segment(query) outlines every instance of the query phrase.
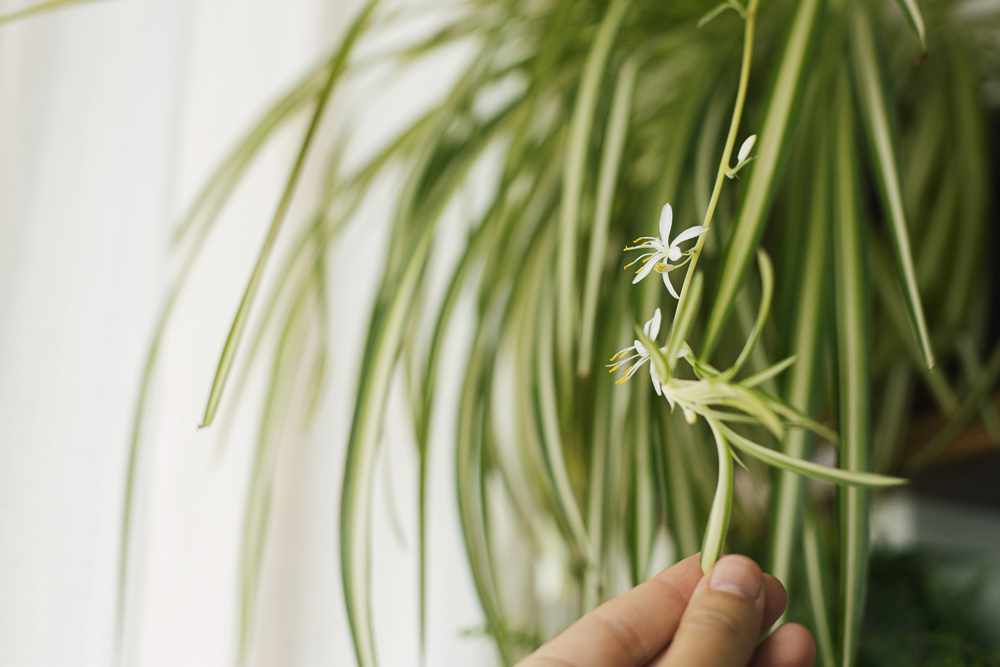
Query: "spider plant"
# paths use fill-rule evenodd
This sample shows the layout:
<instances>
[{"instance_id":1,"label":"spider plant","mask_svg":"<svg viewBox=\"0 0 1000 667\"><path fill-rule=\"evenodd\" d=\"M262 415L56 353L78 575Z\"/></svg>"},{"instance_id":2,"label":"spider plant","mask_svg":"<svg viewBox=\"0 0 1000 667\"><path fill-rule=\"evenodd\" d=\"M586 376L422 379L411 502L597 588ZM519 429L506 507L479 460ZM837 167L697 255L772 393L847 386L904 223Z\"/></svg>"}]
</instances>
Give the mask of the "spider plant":
<instances>
[{"instance_id":1,"label":"spider plant","mask_svg":"<svg viewBox=\"0 0 1000 667\"><path fill-rule=\"evenodd\" d=\"M397 180L398 193L360 369L343 479L339 539L344 594L359 665L378 665L371 600L372 492L389 387L401 381L408 395L419 460L421 636L426 632L427 474L439 370L462 301L474 304L454 441L434 445L454 448L458 508L473 579L499 659L508 666L545 639L539 598L516 614L505 594L507 545L489 527L505 511L540 558L556 543L580 615L615 593L618 571L635 584L652 574L656 536L666 534L677 558L701 551L706 570L727 542L765 560L808 616L824 665L854 665L865 596L871 488L897 482L883 473L912 472L928 464L979 413L994 421L989 395L1000 373L1000 345L988 350L987 218L992 160L986 138L996 79L1000 14L981 3L948 1L728 0L717 5L696 0L460 0L440 14L433 35L386 50L367 48L386 30L438 5L407 7L369 0L337 47L272 106L212 176L178 230L179 277L165 304L142 382L133 431L122 532L120 614L131 562L132 508L147 399L162 331L208 233L245 171L275 131L304 116L307 129L221 353L201 425L209 428L239 400L250 367L270 360L271 376L247 501L242 566L240 661L250 645L280 430L298 402L315 406L324 379L328 317L326 256L346 226L366 224L356 213L383 180ZM350 83L376 63L402 69L456 42L472 52L448 93L360 166L344 162L352 127L329 119ZM919 397L948 417L947 425L922 451L902 459L907 420ZM458 240L441 225L478 171L491 174L487 203L469 214ZM620 348L647 364L653 379L614 386L605 369ZM322 194L310 217L291 219L289 205L306 180L318 181ZM622 269L621 248L638 237L652 254L639 275ZM803 474L837 482L837 501L807 491ZM769 492L766 512L740 492L739 478ZM816 443L837 448L835 469L810 461ZM672 242L656 223L666 214L681 234ZM441 265L442 246L460 244L458 260Z\"/></svg>"}]
</instances>

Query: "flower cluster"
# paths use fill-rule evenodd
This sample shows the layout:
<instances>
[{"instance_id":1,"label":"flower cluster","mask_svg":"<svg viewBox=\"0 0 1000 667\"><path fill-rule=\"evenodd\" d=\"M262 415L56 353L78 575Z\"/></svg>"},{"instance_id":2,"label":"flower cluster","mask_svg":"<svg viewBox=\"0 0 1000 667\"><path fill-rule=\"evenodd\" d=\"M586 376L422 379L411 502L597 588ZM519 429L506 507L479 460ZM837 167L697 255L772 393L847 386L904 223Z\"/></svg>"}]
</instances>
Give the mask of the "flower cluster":
<instances>
[{"instance_id":1,"label":"flower cluster","mask_svg":"<svg viewBox=\"0 0 1000 667\"><path fill-rule=\"evenodd\" d=\"M641 260L643 265L636 271L636 276L633 280L633 285L646 277L653 269L662 274L665 285L674 298L679 298L668 277L669 273L688 262L693 251L682 252L680 244L698 237L707 232L709 228L704 226L694 226L682 232L672 241L668 241L672 225L673 215L671 206L668 202L662 209L659 222L660 237L639 237L634 243L639 245L627 246L624 250L651 249L624 267L628 268ZM678 261L685 257L684 261Z\"/></svg>"},{"instance_id":2,"label":"flower cluster","mask_svg":"<svg viewBox=\"0 0 1000 667\"><path fill-rule=\"evenodd\" d=\"M693 275L681 300L668 277L670 272L697 259L698 245L684 252L680 244L699 238L709 230L709 225L689 227L670 240L673 217L671 204L665 204L659 222L659 237L641 237L624 250L646 250L626 267L642 262L632 282L637 283L654 271L662 274L665 286L678 302L666 345L661 348L656 341L662 323L659 307L636 335L633 344L612 356L611 373L625 364L631 364L616 384L622 384L635 375L642 366L649 364L651 381L658 396L665 398L672 410L679 406L688 424L695 424L700 416L712 431L719 455L719 479L706 530L701 559L702 570L708 571L721 552L726 533L733 490L733 462L741 463L734 449L778 468L840 484L864 486L886 486L901 483L899 479L823 466L752 442L733 427L749 424L762 426L780 441L788 428L807 428L832 441L837 440L837 434L759 388L761 384L787 369L795 360L791 357L740 380L735 379L756 346L769 310L774 284L773 268L765 251L758 250L759 271L762 283L761 302L755 323L737 360L726 370L720 371L698 358L685 340L693 322L702 290L701 275ZM736 167L720 166L720 173L732 178L752 159L749 154L756 137L751 135L740 147ZM683 358L696 379L685 379L675 376L676 367Z\"/></svg>"}]
</instances>

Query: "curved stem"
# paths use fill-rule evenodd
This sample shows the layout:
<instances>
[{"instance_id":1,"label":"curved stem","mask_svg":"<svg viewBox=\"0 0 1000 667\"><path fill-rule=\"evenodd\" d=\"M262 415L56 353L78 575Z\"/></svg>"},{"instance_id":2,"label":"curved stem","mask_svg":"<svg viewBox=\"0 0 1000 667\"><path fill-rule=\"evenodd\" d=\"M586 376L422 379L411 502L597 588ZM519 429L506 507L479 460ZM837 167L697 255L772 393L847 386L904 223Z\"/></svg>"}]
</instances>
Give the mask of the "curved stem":
<instances>
[{"instance_id":1,"label":"curved stem","mask_svg":"<svg viewBox=\"0 0 1000 667\"><path fill-rule=\"evenodd\" d=\"M734 479L733 454L725 437L713 419L706 419L716 440L719 460L719 471L718 484L711 508L700 557L700 564L703 572L708 573L721 555L729 525L732 504Z\"/></svg>"},{"instance_id":2,"label":"curved stem","mask_svg":"<svg viewBox=\"0 0 1000 667\"><path fill-rule=\"evenodd\" d=\"M755 23L759 0L750 0L745 15L744 48L736 100L729 130L710 200L702 226L711 227L721 190L729 165L744 107L752 57ZM707 235L702 233L691 253L691 260L687 270L679 297L677 309L679 309L687 294L692 277Z\"/></svg>"}]
</instances>

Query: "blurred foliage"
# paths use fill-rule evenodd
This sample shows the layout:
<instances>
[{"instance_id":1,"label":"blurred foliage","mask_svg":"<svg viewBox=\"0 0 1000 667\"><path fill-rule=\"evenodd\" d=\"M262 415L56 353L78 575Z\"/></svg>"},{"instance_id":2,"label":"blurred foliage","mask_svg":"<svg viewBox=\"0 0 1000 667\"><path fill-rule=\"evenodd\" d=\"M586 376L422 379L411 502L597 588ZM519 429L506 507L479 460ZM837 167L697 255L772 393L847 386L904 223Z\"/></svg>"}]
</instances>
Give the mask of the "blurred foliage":
<instances>
[{"instance_id":1,"label":"blurred foliage","mask_svg":"<svg viewBox=\"0 0 1000 667\"><path fill-rule=\"evenodd\" d=\"M953 571L957 565L961 570L970 570L969 558L924 551L897 553L874 552L870 564L870 587L858 661L860 667L994 667L1000 664L1000 646L996 645L996 629L989 626L981 611L985 583L996 577L997 572L984 565L971 568L974 576L956 577Z\"/></svg>"}]
</instances>

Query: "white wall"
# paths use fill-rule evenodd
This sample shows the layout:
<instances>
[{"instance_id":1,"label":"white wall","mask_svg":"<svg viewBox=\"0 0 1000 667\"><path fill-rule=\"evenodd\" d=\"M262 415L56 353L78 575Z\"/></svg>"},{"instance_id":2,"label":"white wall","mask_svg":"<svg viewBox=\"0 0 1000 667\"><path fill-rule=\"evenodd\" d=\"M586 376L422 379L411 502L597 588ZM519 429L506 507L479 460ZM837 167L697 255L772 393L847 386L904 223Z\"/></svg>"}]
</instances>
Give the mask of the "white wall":
<instances>
[{"instance_id":1,"label":"white wall","mask_svg":"<svg viewBox=\"0 0 1000 667\"><path fill-rule=\"evenodd\" d=\"M171 270L170 231L212 168L270 100L312 65L343 29L356 2L309 0L102 0L0 27L0 666L111 665L121 505L129 428L144 355ZM238 542L256 411L252 394L237 420L225 451L219 454L212 431L194 432L219 352L302 128L301 122L282 134L248 175L214 232L168 333L154 391L141 484L139 556L126 662L138 665L230 665L235 660ZM350 665L354 660L341 598L336 537L340 478L359 350L379 266L349 248L372 237L372 229L353 229L333 257L334 351L332 381L314 430L281 456L263 586L260 627L251 663L273 665ZM405 421L393 419L386 438L393 466L380 474L380 487L391 476L405 534L402 544L389 532L385 493L377 489L373 538L378 647L385 665L417 665L414 462ZM482 622L462 553L454 504L452 463L442 449L433 460L430 634L427 665L490 664L495 658L487 640L460 634ZM4 13L27 4L10 0L0 3ZM453 396L459 389L446 381L442 391Z\"/></svg>"}]
</instances>

